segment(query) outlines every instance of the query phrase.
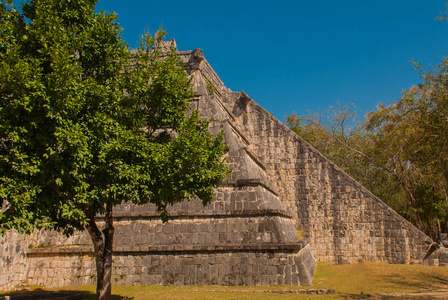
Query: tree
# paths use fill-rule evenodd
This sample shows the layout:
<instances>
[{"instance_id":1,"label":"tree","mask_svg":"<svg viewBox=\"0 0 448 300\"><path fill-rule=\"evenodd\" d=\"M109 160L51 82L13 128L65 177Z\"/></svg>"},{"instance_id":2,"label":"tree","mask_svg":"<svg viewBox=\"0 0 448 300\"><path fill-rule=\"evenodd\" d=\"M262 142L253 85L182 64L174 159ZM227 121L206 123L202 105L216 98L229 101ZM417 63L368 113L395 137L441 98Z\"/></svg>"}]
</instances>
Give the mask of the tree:
<instances>
[{"instance_id":1,"label":"tree","mask_svg":"<svg viewBox=\"0 0 448 300\"><path fill-rule=\"evenodd\" d=\"M431 227L430 223L437 223L436 232L442 232L440 221L446 220L447 226L444 230L448 231L448 132L448 60L444 59L435 69L426 71L418 62L416 66L420 71L421 83L404 92L402 97L395 103L387 107L382 107L376 112L371 114L369 125L375 128L380 128L384 131L402 132L403 139L402 143L405 154L404 158L406 163L405 168L408 172L413 172L408 184L413 187L421 204L428 227Z\"/></svg>"},{"instance_id":2,"label":"tree","mask_svg":"<svg viewBox=\"0 0 448 300\"><path fill-rule=\"evenodd\" d=\"M0 215L0 229L1 233L13 228L23 233L29 233L36 229L55 229L70 235L76 230L87 230L93 242L97 269L97 299L110 299L113 233L113 207L127 200L137 204L152 203L156 205L164 221L168 221L167 207L172 204L198 197L206 204L212 201L214 189L229 171L222 158L224 149L221 134L214 138L208 131L208 122L200 120L197 113L186 114L193 91L175 49L161 57L159 46L163 32L155 39L146 34L142 39L138 51L132 53L120 37L120 29L115 15L95 12L96 0L30 0L21 5L21 10L16 9L11 0L0 0L0 196L3 205ZM96 214L105 214L104 228L101 232L95 219Z\"/></svg>"},{"instance_id":3,"label":"tree","mask_svg":"<svg viewBox=\"0 0 448 300\"><path fill-rule=\"evenodd\" d=\"M409 107L408 97L408 93L404 92L402 97L395 103L388 106L380 105L377 111L370 113L367 117L366 125L371 134L372 146L369 154L365 157L371 160L375 164L391 175L393 180L400 184L404 197L406 197L407 209L407 218L411 220L419 229L425 231L434 238L437 234L431 230L432 218L427 218L435 212L431 208L424 205L427 197L436 198L435 192L438 190L432 187L427 173L422 167L415 163L417 157L421 155L422 147L425 147L421 140L421 131L418 123L419 117L419 112Z\"/></svg>"},{"instance_id":4,"label":"tree","mask_svg":"<svg viewBox=\"0 0 448 300\"><path fill-rule=\"evenodd\" d=\"M429 121L434 123L435 117L427 112L441 112L441 109L428 109L427 105L433 101L416 100L417 94L421 94L425 84L405 92L397 102L388 106L380 105L377 111L369 113L365 122L356 118L356 110L352 107L331 108L323 113L316 113L303 117L292 114L287 117L287 123L292 129L367 188L419 228L435 239L442 230L440 224L445 218L447 209L446 188L443 178L444 171L439 167L444 165L440 160L444 157L442 149L447 136L440 133L435 141L439 146L429 144L430 137L435 138L435 133L425 132ZM431 129L435 132L441 132L443 128Z\"/></svg>"},{"instance_id":5,"label":"tree","mask_svg":"<svg viewBox=\"0 0 448 300\"><path fill-rule=\"evenodd\" d=\"M305 116L298 116L296 113L286 116L286 124L295 132L318 150L326 157L332 161L375 194L385 199L397 211L401 211L401 205L397 198L401 198L401 194L397 189L394 182L389 179L390 175L361 155L362 154L366 155L372 147L372 141L369 132L365 130L365 125L358 113L355 105L342 105L338 104L320 112L312 112Z\"/></svg>"}]
</instances>

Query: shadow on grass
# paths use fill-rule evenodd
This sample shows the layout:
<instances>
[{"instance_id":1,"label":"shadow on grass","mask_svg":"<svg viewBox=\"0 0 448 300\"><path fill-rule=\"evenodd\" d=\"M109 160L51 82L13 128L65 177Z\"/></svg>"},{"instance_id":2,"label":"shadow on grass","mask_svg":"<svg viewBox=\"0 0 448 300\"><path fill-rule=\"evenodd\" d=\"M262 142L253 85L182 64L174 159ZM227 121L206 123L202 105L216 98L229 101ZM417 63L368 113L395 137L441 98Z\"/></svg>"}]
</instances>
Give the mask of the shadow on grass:
<instances>
[{"instance_id":1,"label":"shadow on grass","mask_svg":"<svg viewBox=\"0 0 448 300\"><path fill-rule=\"evenodd\" d=\"M397 295L375 295L365 294L367 295L353 294L348 293L346 294L339 294L339 295L342 299L351 300L427 300L442 299L446 299L444 298L436 297L433 295L407 295L403 294Z\"/></svg>"},{"instance_id":2,"label":"shadow on grass","mask_svg":"<svg viewBox=\"0 0 448 300\"><path fill-rule=\"evenodd\" d=\"M368 294L359 294L347 293L343 293L338 295L343 299L350 300L426 300L443 299L447 299L444 294L440 293L423 293L420 295L417 293L406 293L394 295Z\"/></svg>"},{"instance_id":3,"label":"shadow on grass","mask_svg":"<svg viewBox=\"0 0 448 300\"><path fill-rule=\"evenodd\" d=\"M4 296L9 296L9 300L44 300L48 299L53 300L94 300L96 295L96 294L91 292L85 291L47 291L43 289L36 289L32 291L18 291L7 293L0 294L0 299L5 299ZM118 295L112 295L111 300L134 300L134 298L125 297Z\"/></svg>"},{"instance_id":4,"label":"shadow on grass","mask_svg":"<svg viewBox=\"0 0 448 300\"><path fill-rule=\"evenodd\" d=\"M437 283L441 285L448 286L448 278L443 277L439 275L430 275L429 278L433 283Z\"/></svg>"},{"instance_id":5,"label":"shadow on grass","mask_svg":"<svg viewBox=\"0 0 448 300\"><path fill-rule=\"evenodd\" d=\"M387 276L389 283L395 285L393 286L402 287L409 290L409 288L419 290L424 289L428 290L435 289L448 286L448 279L436 274L432 275L425 275L425 281L420 278L411 278L407 275L408 276Z\"/></svg>"},{"instance_id":6,"label":"shadow on grass","mask_svg":"<svg viewBox=\"0 0 448 300\"><path fill-rule=\"evenodd\" d=\"M425 300L444 299L442 298L436 298L432 295L420 295L408 296L400 295L398 296L379 296L371 298L371 300Z\"/></svg>"}]
</instances>

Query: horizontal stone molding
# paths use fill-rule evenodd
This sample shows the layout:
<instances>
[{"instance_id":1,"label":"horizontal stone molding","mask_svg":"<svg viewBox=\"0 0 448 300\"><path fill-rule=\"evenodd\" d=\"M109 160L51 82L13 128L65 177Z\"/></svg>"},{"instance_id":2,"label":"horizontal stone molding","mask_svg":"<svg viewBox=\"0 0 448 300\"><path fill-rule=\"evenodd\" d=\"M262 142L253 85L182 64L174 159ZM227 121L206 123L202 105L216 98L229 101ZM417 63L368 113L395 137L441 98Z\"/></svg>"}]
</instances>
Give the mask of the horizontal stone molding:
<instances>
[{"instance_id":1,"label":"horizontal stone molding","mask_svg":"<svg viewBox=\"0 0 448 300\"><path fill-rule=\"evenodd\" d=\"M261 179L257 178L250 178L248 179L239 179L235 181L225 181L218 185L219 186L260 186L264 188L273 194L278 197L280 195L279 194L272 186L268 185L261 181Z\"/></svg>"},{"instance_id":2,"label":"horizontal stone molding","mask_svg":"<svg viewBox=\"0 0 448 300\"><path fill-rule=\"evenodd\" d=\"M306 246L310 242L306 239L300 239L295 243L274 243L252 244L217 244L185 245L155 245L135 246L131 245L127 246L122 245L114 247L113 252L116 255L120 255L124 253L131 253L135 255L167 253L200 253L233 252L268 252L293 253L297 252ZM62 255L73 255L86 254L93 255L94 251L92 246L74 246L70 247L57 247L37 248L27 249L27 256L53 255L57 256Z\"/></svg>"},{"instance_id":3,"label":"horizontal stone molding","mask_svg":"<svg viewBox=\"0 0 448 300\"><path fill-rule=\"evenodd\" d=\"M188 211L180 211L170 214L170 220L177 219L207 219L230 218L241 218L264 217L281 217L290 219L294 219L294 215L284 210L278 209L258 209L256 210L230 210L220 211L206 210L196 213L192 213ZM147 220L160 219L160 215L156 212L146 212L140 211L139 213L133 214L120 213L114 214L114 220L119 221L124 219L129 220L134 220L138 219L143 220ZM104 219L104 215L100 215L95 218L100 221Z\"/></svg>"}]
</instances>

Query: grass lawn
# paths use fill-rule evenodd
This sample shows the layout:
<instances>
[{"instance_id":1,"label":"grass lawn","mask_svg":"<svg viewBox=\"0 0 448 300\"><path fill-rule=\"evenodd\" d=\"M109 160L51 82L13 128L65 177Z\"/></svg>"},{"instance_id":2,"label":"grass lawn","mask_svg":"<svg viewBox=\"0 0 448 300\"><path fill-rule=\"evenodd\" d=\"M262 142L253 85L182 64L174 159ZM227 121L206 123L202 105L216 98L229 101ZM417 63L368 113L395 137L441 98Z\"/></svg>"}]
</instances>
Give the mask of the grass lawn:
<instances>
[{"instance_id":1,"label":"grass lawn","mask_svg":"<svg viewBox=\"0 0 448 300\"><path fill-rule=\"evenodd\" d=\"M115 300L133 299L137 300L154 299L254 299L448 299L448 267L435 267L419 265L404 265L368 262L358 264L342 265L334 265L330 263L318 263L313 285L306 287L283 286L277 287L222 287L214 286L192 287L133 287L113 286L112 293ZM82 299L94 299L95 286L79 286L60 289L45 289L33 288L29 293L48 292L50 296L59 295L50 293L61 293L59 299L65 299L64 296L78 296ZM336 289L336 295L304 295L296 293L285 293L285 291L304 289ZM10 295L24 292L11 292Z\"/></svg>"}]
</instances>

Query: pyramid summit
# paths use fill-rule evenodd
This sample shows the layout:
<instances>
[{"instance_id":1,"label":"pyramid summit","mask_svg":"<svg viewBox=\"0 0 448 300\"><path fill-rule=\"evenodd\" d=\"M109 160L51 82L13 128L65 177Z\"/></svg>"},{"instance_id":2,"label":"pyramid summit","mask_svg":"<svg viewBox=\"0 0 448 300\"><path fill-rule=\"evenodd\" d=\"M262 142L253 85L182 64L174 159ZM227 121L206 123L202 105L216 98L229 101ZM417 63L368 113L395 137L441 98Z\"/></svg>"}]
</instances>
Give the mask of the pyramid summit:
<instances>
[{"instance_id":1,"label":"pyramid summit","mask_svg":"<svg viewBox=\"0 0 448 300\"><path fill-rule=\"evenodd\" d=\"M216 134L223 130L228 150L225 156L232 173L216 188L213 202L203 208L201 200L179 203L170 208L171 219L166 225L161 222L156 208L152 205L137 206L126 203L114 208L115 235L114 245L113 281L117 285L310 285L313 279L316 261L329 261L337 263L354 263L364 261L385 261L393 263L421 263L431 240L424 234L381 201L259 105L244 92L233 92L227 89L205 58L201 49L190 51L177 51L189 76L193 76L194 98L191 102L191 109L197 109L202 119L213 119L209 130ZM10 230L1 240L3 246L0 250L0 289L11 289L23 282L50 287L95 283L95 262L90 237L85 231L67 238L54 231L40 231L27 236ZM430 260L434 265L446 260L436 252L431 256ZM177 46L172 40L161 46L166 50Z\"/></svg>"}]
</instances>

